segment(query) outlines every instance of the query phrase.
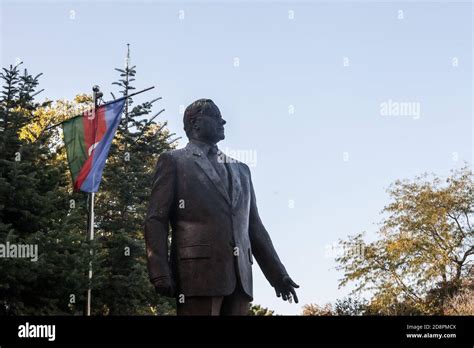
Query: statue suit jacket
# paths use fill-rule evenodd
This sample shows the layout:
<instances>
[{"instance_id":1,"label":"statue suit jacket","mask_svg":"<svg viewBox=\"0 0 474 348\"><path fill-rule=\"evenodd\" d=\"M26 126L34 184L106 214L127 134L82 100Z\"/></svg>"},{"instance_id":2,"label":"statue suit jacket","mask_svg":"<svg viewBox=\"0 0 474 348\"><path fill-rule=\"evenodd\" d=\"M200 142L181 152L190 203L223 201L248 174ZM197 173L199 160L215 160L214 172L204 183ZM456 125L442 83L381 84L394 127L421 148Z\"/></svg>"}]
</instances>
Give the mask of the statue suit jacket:
<instances>
[{"instance_id":1,"label":"statue suit jacket","mask_svg":"<svg viewBox=\"0 0 474 348\"><path fill-rule=\"evenodd\" d=\"M250 171L247 165L229 157L225 157L227 169L230 174L230 192L227 191L219 176L201 146L191 140L184 149L172 150L161 154L158 160L154 177L150 202L145 225L145 233L149 274L151 282L160 277L170 277L177 283L177 294L188 296L225 296L231 294L239 280L246 294L253 298L252 289L252 267L254 255L269 283L273 285L287 273L274 248L271 240L259 216ZM169 232L171 233L171 249L168 248Z\"/></svg>"}]
</instances>

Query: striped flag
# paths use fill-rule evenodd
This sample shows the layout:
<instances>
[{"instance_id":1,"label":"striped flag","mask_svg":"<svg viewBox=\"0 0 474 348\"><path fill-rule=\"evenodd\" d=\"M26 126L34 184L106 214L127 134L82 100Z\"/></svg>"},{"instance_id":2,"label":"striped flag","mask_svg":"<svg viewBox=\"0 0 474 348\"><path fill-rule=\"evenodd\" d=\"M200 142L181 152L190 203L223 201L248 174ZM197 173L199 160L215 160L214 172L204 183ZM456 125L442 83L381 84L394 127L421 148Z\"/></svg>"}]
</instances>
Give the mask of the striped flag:
<instances>
[{"instance_id":1,"label":"striped flag","mask_svg":"<svg viewBox=\"0 0 474 348\"><path fill-rule=\"evenodd\" d=\"M103 171L111 144L120 121L125 102L125 99L120 99L97 107L95 113L91 110L85 112L62 123L63 134L66 147L68 161L74 185L74 191L97 192L101 181Z\"/></svg>"}]
</instances>

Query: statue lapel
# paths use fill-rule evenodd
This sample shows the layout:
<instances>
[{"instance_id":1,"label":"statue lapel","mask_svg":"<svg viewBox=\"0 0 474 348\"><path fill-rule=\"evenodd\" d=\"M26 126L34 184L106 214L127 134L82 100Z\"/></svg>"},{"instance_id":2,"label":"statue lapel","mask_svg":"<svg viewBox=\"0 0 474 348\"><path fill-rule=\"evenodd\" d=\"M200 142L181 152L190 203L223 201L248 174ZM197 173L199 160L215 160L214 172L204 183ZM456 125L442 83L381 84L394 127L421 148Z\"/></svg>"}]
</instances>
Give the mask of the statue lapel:
<instances>
[{"instance_id":1,"label":"statue lapel","mask_svg":"<svg viewBox=\"0 0 474 348\"><path fill-rule=\"evenodd\" d=\"M231 176L232 186L231 184L232 196L231 194L232 202L232 207L235 207L238 201L241 191L240 172L238 167L238 163L233 159L227 156L225 156L226 164L227 167L230 172Z\"/></svg>"},{"instance_id":2,"label":"statue lapel","mask_svg":"<svg viewBox=\"0 0 474 348\"><path fill-rule=\"evenodd\" d=\"M188 143L187 148L191 151L194 161L198 166L207 176L224 198L229 205L231 204L230 198L228 193L226 192L225 187L216 171L211 163L207 157L198 147L191 143Z\"/></svg>"}]
</instances>

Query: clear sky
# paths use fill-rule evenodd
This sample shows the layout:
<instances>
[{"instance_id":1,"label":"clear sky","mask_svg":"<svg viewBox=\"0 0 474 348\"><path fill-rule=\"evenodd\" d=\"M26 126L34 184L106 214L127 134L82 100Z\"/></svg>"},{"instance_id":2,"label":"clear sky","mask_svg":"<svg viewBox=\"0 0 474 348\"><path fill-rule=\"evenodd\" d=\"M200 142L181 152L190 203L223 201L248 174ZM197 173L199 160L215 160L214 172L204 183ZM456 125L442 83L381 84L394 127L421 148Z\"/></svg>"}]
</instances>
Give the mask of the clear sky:
<instances>
[{"instance_id":1,"label":"clear sky","mask_svg":"<svg viewBox=\"0 0 474 348\"><path fill-rule=\"evenodd\" d=\"M425 171L446 175L465 161L472 165L473 154L472 89L472 2L432 2L317 1L313 2L264 1L200 2L128 1L1 1L1 58L3 67L21 59L32 73L44 72L40 88L46 88L42 98L70 98L80 93L90 93L92 84L100 85L106 96L118 90L110 84L118 78L114 68L123 66L127 42L131 44L132 63L137 65L137 89L155 85L157 89L134 99L138 102L158 96L164 97L156 109L165 108L161 120L169 120L169 129L185 139L180 108L201 97L213 98L227 121L225 140L219 144L220 148L256 156L256 165L251 167L260 214L289 273L300 286L300 305L289 304L277 299L258 267L254 267L254 301L281 314L300 314L302 304L333 301L348 294L351 288L338 289L338 274L333 258L327 256L327 246L348 235L364 231L373 238L382 207L389 202L385 189L396 179L411 178Z\"/></svg>"}]
</instances>

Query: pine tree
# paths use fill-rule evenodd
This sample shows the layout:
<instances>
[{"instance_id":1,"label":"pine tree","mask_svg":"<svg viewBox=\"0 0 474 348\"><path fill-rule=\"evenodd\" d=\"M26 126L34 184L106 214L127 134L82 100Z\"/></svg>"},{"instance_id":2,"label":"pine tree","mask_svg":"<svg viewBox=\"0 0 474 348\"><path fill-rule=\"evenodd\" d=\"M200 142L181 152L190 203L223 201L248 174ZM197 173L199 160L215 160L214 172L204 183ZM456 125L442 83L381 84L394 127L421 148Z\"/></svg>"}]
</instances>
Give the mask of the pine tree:
<instances>
[{"instance_id":1,"label":"pine tree","mask_svg":"<svg viewBox=\"0 0 474 348\"><path fill-rule=\"evenodd\" d=\"M84 286L81 275L84 255L81 243L83 239L77 218L80 214L81 204L80 199L72 210L71 202L72 196L65 190L67 167L58 160L58 153L50 151L49 143L50 137L47 132L33 141L21 138L21 132L24 127L34 120L36 111L45 105L34 102L34 98L40 91L36 91L41 74L32 77L25 68L21 75L17 65L4 70L0 77L4 83L0 98L0 122L2 126L0 136L0 244L37 244L39 257L36 262L23 258L0 258L0 313L17 315L32 314L51 314L70 313L75 310L70 301Z\"/></svg>"},{"instance_id":2,"label":"pine tree","mask_svg":"<svg viewBox=\"0 0 474 348\"><path fill-rule=\"evenodd\" d=\"M47 131L46 126L73 116L73 107L90 105L90 97L83 95L70 102L58 101L53 108L50 102L40 104L35 102L40 74L33 77L25 69L22 74L17 66L11 66L0 74L3 83L0 100L0 243L38 244L39 258L37 262L18 258L0 259L0 314L25 315L82 314L88 282L87 275L91 248L95 251L93 259L92 314L174 314L174 301L157 296L148 280L143 231L143 225L149 198L153 171L158 155L173 146L165 122L157 124L154 120L163 110L150 118L153 104L161 98L132 107L133 101L129 101L124 119L113 142L99 192L96 196L96 240L88 243L86 193L72 193L71 179L60 135L60 127ZM119 83L122 95L129 94L136 71L127 65L126 69L118 69L121 75Z\"/></svg>"},{"instance_id":3,"label":"pine tree","mask_svg":"<svg viewBox=\"0 0 474 348\"><path fill-rule=\"evenodd\" d=\"M100 190L96 197L96 210L97 236L100 244L97 250L94 266L93 299L95 314L123 315L132 314L174 314L174 301L166 298L161 298L156 294L148 279L143 228L151 187L153 171L159 154L171 148L170 137L172 136L166 128L166 122L158 123L154 120L165 110L161 110L151 118L153 104L162 98L158 98L132 107L133 101L130 97L125 106L123 118L111 147ZM132 84L136 74L135 66L129 67L129 50L127 56L127 63L124 69L116 69L120 74L120 79L113 83L121 88L120 93L126 97L135 88Z\"/></svg>"}]
</instances>

